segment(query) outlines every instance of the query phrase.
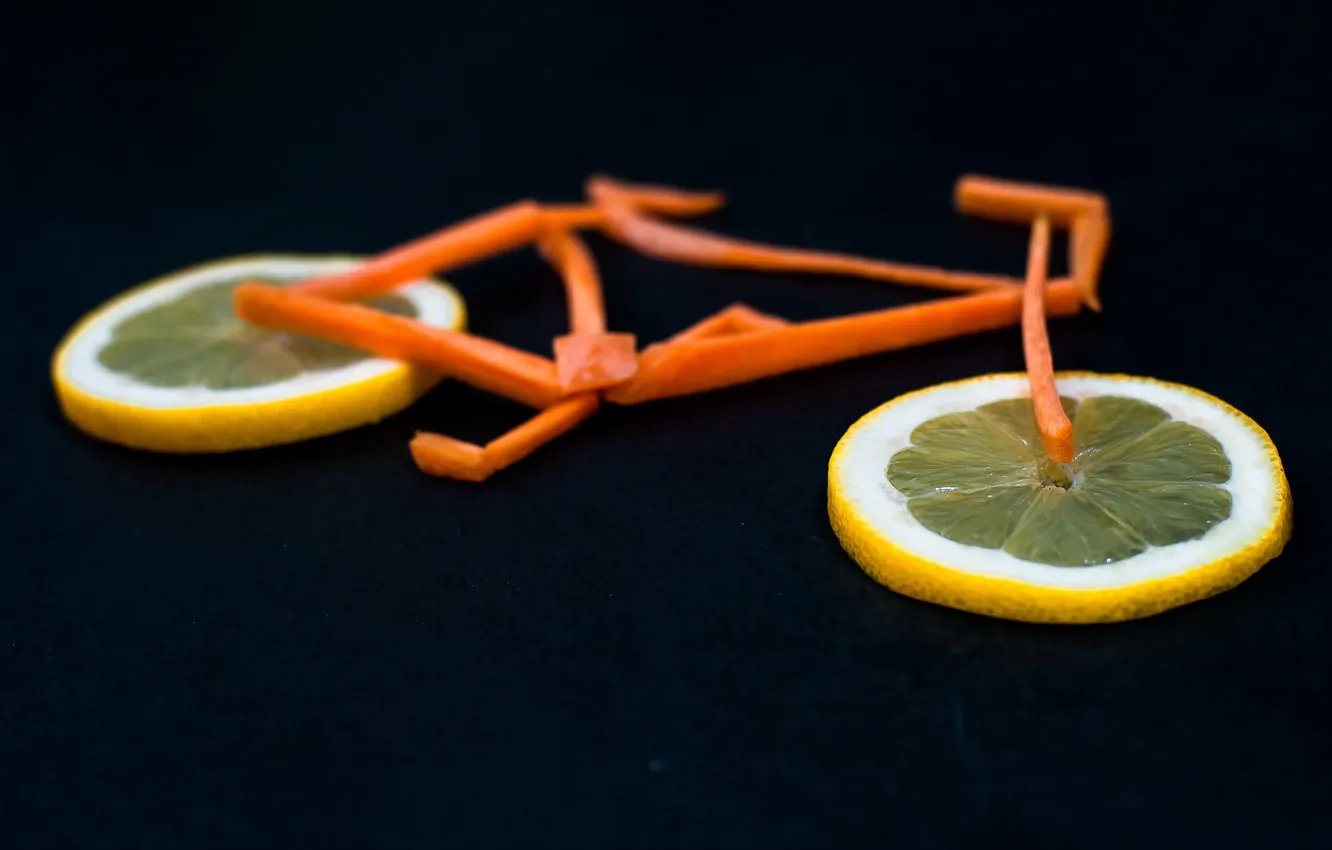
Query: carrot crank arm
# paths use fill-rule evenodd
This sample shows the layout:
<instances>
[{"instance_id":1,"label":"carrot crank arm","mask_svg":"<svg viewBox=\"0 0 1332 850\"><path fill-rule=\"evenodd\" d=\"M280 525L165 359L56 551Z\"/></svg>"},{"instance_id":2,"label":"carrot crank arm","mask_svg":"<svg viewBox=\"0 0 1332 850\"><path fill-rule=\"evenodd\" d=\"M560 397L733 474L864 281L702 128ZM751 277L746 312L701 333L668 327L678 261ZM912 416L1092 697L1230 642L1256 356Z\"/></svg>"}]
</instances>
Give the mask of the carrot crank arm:
<instances>
[{"instance_id":1,"label":"carrot crank arm","mask_svg":"<svg viewBox=\"0 0 1332 850\"><path fill-rule=\"evenodd\" d=\"M496 472L529 456L542 446L567 433L598 410L600 403L596 393L584 393L558 402L506 434L484 446L479 446L436 433L419 432L409 445L412 457L419 469L428 474L474 482L485 480Z\"/></svg>"}]
</instances>

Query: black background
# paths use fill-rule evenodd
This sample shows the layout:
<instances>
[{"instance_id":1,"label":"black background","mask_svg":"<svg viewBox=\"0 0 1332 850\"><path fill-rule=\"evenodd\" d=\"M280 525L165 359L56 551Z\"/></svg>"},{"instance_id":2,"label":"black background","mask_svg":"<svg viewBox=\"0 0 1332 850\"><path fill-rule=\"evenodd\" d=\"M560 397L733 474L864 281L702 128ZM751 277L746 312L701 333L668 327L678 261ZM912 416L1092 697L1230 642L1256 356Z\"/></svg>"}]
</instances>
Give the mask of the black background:
<instances>
[{"instance_id":1,"label":"black background","mask_svg":"<svg viewBox=\"0 0 1332 850\"><path fill-rule=\"evenodd\" d=\"M1320 3L1174 13L1168 6L848 3L311 3L207 0L166 6L32 4L1 19L0 215L5 313L4 567L0 570L0 843L20 847L385 846L790 847L1123 846L1326 846L1329 748L1327 514L1327 181ZM385 424L297 446L226 457L156 457L90 441L65 424L54 404L46 364L61 335L82 313L137 282L201 260L256 251L371 252L519 197L572 202L593 172L728 192L733 203L707 226L751 238L1018 275L1026 233L955 216L950 184L963 171L1091 187L1110 195L1116 232L1102 286L1106 312L1052 323L1056 365L1179 380L1227 399L1267 428L1283 453L1297 500L1296 535L1285 555L1235 591L1149 620L1107 627L1047 628L990 620L901 598L869 581L839 549L824 512L826 461L839 436L860 415L905 390L1023 365L1016 330L855 361L695 398L609 410L481 487L431 479L413 469L405 444L419 427L484 441L522 420L525 410L451 384ZM834 315L929 297L876 284L666 267L593 237L613 326L651 343L736 300L795 319ZM559 283L531 251L457 271L475 331L544 353L565 320Z\"/></svg>"}]
</instances>

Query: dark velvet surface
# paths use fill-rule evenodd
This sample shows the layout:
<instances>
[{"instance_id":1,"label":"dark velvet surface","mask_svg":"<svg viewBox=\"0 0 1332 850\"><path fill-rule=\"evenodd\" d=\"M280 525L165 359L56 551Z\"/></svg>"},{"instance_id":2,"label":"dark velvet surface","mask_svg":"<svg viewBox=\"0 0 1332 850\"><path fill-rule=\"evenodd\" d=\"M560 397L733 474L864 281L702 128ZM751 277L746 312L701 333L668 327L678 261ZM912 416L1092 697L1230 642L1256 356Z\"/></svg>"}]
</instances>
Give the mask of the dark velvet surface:
<instances>
[{"instance_id":1,"label":"dark velvet surface","mask_svg":"<svg viewBox=\"0 0 1332 850\"><path fill-rule=\"evenodd\" d=\"M1319 3L1184 16L1111 4L1036 12L1011 4L508 4L280 3L271 1L89 7L31 4L0 19L0 198L6 370L4 545L0 581L0 844L13 847L472 846L644 847L1328 846L1329 740L1327 517L1326 205ZM523 409L450 383L389 422L307 444L225 457L159 457L92 442L62 421L46 368L62 334L82 313L137 282L201 260L256 251L370 252L519 197L571 202L590 172L729 192L732 204L707 225L745 237L1019 275L1026 232L955 216L950 184L963 171L1092 187L1110 195L1116 234L1103 280L1104 312L1051 323L1058 366L1148 375L1193 385L1233 403L1269 430L1285 459L1297 499L1296 534L1285 555L1233 592L1140 623L1057 629L990 620L902 598L868 580L837 546L824 507L827 457L846 427L882 401L933 383L1023 366L1016 329L888 354L693 398L605 411L570 435L479 487L428 478L413 469L405 444L419 427L484 441L525 418ZM736 300L791 318L830 316L933 296L872 283L672 268L594 238L612 326L653 342ZM557 278L529 251L457 271L476 332L544 353L565 320Z\"/></svg>"}]
</instances>

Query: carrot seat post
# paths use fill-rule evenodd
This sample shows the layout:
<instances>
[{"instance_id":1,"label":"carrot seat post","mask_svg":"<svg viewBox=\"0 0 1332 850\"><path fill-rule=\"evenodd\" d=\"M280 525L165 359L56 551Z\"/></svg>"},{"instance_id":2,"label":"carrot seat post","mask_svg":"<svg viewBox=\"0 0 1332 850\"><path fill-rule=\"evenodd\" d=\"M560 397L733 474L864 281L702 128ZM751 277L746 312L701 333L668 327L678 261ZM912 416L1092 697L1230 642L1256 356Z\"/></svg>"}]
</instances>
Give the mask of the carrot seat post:
<instances>
[{"instance_id":1,"label":"carrot seat post","mask_svg":"<svg viewBox=\"0 0 1332 850\"><path fill-rule=\"evenodd\" d=\"M594 259L581 237L569 230L556 227L547 229L538 242L539 253L560 273L567 295L570 333L556 338L553 343L557 373L562 389L569 394L604 389L632 378L637 369L636 335L607 332L601 280Z\"/></svg>"},{"instance_id":2,"label":"carrot seat post","mask_svg":"<svg viewBox=\"0 0 1332 850\"><path fill-rule=\"evenodd\" d=\"M1100 271L1108 246L1110 231L1109 205L1104 195L1087 190L1005 180L973 174L961 177L955 184L954 205L961 213L995 221L1033 226L1038 217L1046 215L1051 226L1069 231L1069 260L1070 274L1079 287L1083 302L1092 310L1101 310L1097 292Z\"/></svg>"}]
</instances>

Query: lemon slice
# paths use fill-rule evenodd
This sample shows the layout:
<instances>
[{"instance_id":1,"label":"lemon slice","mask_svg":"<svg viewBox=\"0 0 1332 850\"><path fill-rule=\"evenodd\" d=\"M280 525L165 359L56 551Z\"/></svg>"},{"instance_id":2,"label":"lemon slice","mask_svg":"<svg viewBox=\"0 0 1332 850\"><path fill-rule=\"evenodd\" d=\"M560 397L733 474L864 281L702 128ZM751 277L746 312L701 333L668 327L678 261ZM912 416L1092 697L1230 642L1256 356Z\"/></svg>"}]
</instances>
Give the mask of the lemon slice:
<instances>
[{"instance_id":1,"label":"lemon slice","mask_svg":"<svg viewBox=\"0 0 1332 850\"><path fill-rule=\"evenodd\" d=\"M180 453L221 452L290 443L369 424L404 409L439 381L437 374L324 341L257 328L237 318L232 307L232 292L241 281L256 280L279 284L350 270L362 261L354 257L255 256L218 261L180 271L124 293L82 319L63 340L52 359L52 376L61 410L72 423L91 436L138 449ZM452 286L421 279L369 305L443 328L461 329L465 321L465 304Z\"/></svg>"},{"instance_id":2,"label":"lemon slice","mask_svg":"<svg viewBox=\"0 0 1332 850\"><path fill-rule=\"evenodd\" d=\"M1132 376L1060 373L1056 384L1074 426L1075 458L1068 464L1053 463L1040 446L1025 375L992 375L928 388L888 402L854 424L837 444L829 464L829 515L836 534L849 555L875 580L907 596L972 612L1009 619L1050 623L1110 622L1148 616L1232 588L1280 553L1291 533L1291 494L1277 450L1263 430L1239 411L1194 388Z\"/></svg>"}]
</instances>

